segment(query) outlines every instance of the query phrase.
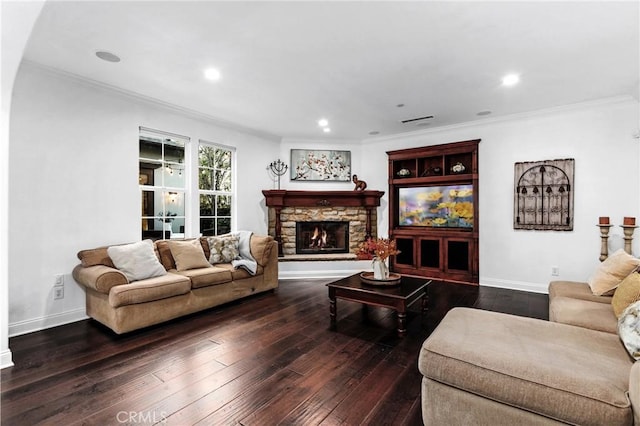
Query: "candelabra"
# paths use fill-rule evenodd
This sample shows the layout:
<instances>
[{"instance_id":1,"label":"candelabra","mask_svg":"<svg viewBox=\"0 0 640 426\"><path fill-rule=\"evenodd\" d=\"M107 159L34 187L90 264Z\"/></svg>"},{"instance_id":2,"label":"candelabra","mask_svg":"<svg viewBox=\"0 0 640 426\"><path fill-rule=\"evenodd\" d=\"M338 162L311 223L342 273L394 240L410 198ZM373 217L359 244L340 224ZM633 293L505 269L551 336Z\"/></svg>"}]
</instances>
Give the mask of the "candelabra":
<instances>
[{"instance_id":1,"label":"candelabra","mask_svg":"<svg viewBox=\"0 0 640 426\"><path fill-rule=\"evenodd\" d=\"M633 234L637 226L633 225L619 225L623 228L624 238L624 249L626 253L631 254L632 254L632 244Z\"/></svg>"},{"instance_id":2,"label":"candelabra","mask_svg":"<svg viewBox=\"0 0 640 426\"><path fill-rule=\"evenodd\" d=\"M278 188L279 191L280 189L280 180L281 176L285 174L288 169L288 168L287 164L286 164L279 159L275 161L270 163L266 170L268 170L275 176L277 176Z\"/></svg>"},{"instance_id":3,"label":"candelabra","mask_svg":"<svg viewBox=\"0 0 640 426\"><path fill-rule=\"evenodd\" d=\"M598 225L600 229L601 237L601 254L599 258L601 262L608 258L608 240L610 228L613 226L608 223L599 223Z\"/></svg>"}]
</instances>

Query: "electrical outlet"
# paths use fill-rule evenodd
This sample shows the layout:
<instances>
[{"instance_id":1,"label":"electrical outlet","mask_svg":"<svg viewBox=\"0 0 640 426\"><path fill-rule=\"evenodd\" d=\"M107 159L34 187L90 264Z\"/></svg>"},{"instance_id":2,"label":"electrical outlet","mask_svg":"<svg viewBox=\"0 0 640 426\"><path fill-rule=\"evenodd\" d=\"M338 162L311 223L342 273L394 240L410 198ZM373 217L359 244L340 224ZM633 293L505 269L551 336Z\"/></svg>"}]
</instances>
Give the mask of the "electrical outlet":
<instances>
[{"instance_id":1,"label":"electrical outlet","mask_svg":"<svg viewBox=\"0 0 640 426\"><path fill-rule=\"evenodd\" d=\"M551 269L551 275L554 276L559 276L559 267L557 266L552 266Z\"/></svg>"},{"instance_id":2,"label":"electrical outlet","mask_svg":"<svg viewBox=\"0 0 640 426\"><path fill-rule=\"evenodd\" d=\"M54 285L57 286L64 286L64 275L62 274L56 274L55 277Z\"/></svg>"},{"instance_id":3,"label":"electrical outlet","mask_svg":"<svg viewBox=\"0 0 640 426\"><path fill-rule=\"evenodd\" d=\"M54 300L64 299L64 287L54 287Z\"/></svg>"}]
</instances>

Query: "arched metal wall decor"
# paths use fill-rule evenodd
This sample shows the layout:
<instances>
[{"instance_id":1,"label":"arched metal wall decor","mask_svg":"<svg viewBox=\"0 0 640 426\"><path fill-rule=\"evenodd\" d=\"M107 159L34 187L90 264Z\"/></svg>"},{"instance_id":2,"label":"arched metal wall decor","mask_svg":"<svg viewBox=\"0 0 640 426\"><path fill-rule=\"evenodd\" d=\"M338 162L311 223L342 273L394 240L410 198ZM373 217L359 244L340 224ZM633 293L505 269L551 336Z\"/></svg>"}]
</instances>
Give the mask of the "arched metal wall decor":
<instances>
[{"instance_id":1,"label":"arched metal wall decor","mask_svg":"<svg viewBox=\"0 0 640 426\"><path fill-rule=\"evenodd\" d=\"M552 230L569 231L573 230L574 196L574 159L563 159L532 162L525 162L515 163L514 200L514 229Z\"/></svg>"}]
</instances>

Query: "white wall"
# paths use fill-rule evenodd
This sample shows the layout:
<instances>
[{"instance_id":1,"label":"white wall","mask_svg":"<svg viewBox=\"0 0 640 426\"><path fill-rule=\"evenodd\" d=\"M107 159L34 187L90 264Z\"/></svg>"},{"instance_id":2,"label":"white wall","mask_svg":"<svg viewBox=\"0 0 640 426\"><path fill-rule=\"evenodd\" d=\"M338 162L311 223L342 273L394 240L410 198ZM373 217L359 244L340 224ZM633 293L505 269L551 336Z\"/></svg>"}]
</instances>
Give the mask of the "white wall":
<instances>
[{"instance_id":1,"label":"white wall","mask_svg":"<svg viewBox=\"0 0 640 426\"><path fill-rule=\"evenodd\" d=\"M46 70L32 64L22 64L16 79L11 119L9 215L9 334L14 335L83 318L85 314L83 291L70 275L77 262L76 254L79 250L109 244L140 240L140 196L138 186L138 127L142 126L188 136L194 144L200 139L236 147L238 197L236 229L247 229L259 233L267 233L267 215L261 190L269 187L270 183L266 177L256 176L255 170L264 170L269 160L279 148L279 140L223 127L204 120L80 80ZM53 301L54 274L65 274L65 299ZM195 196L189 208L198 210ZM193 169L191 179L195 181L197 171ZM191 155L197 155L197 149L191 149Z\"/></svg>"},{"instance_id":2,"label":"white wall","mask_svg":"<svg viewBox=\"0 0 640 426\"><path fill-rule=\"evenodd\" d=\"M480 138L480 284L544 292L549 281L551 265L560 267L560 279L585 280L598 262L600 242L596 224L598 216L610 216L614 224L620 224L623 216L640 216L639 141L631 136L638 131L638 101L617 99L498 120L486 120L449 128L387 138L372 138L361 142L285 139L280 143L270 138L228 129L158 105L26 64L21 68L15 86L10 149L10 261L9 314L10 334L18 334L84 317L84 294L69 275L77 260L74 256L79 249L139 239L139 194L137 184L137 133L140 125L235 147L238 161L238 228L266 232L266 210L261 190L274 187L266 171L267 164L279 157L288 164L290 148L342 149L351 151L353 171L368 182L368 189L387 191L387 156L385 151ZM576 158L575 225L573 232L513 231L512 224L513 163L519 161L533 161L559 158ZM363 268L362 262L281 263L281 276L339 276ZM318 190L352 190L353 183L298 183L283 177L282 189ZM65 300L54 302L51 294L54 274L66 274ZM388 233L387 194L377 216L380 236ZM621 229L613 227L610 249L622 247ZM638 256L640 232L633 247ZM198 208L194 199L190 208Z\"/></svg>"},{"instance_id":3,"label":"white wall","mask_svg":"<svg viewBox=\"0 0 640 426\"><path fill-rule=\"evenodd\" d=\"M387 156L384 151L482 138L479 147L479 166L480 284L541 292L545 292L549 281L555 279L585 281L599 262L600 236L597 224L599 216L610 216L613 224L620 225L624 216L640 217L639 164L640 142L632 136L638 132L638 101L626 98L619 98L511 117L503 120L486 120L438 130L388 138L378 138L364 141L368 159L363 165L369 185L377 189L386 187ZM574 230L569 232L513 230L513 186L514 162L558 159L575 158L575 197ZM622 228L616 226L611 229L610 251L623 247ZM379 218L378 228L383 236L388 230L388 209ZM640 232L635 232L634 255L640 255ZM551 266L558 266L561 274L557 277L551 276Z\"/></svg>"},{"instance_id":4,"label":"white wall","mask_svg":"<svg viewBox=\"0 0 640 426\"><path fill-rule=\"evenodd\" d=\"M0 369L13 365L12 356L8 344L8 312L9 308L8 295L8 289L9 275L8 271L9 257L9 240L8 236L9 222L8 218L9 214L9 144L10 136L9 127L12 95L14 80L27 42L34 24L44 4L43 0L29 2L0 2L0 27L2 31L2 40L0 76L1 83L0 92L1 107L0 126Z\"/></svg>"}]
</instances>

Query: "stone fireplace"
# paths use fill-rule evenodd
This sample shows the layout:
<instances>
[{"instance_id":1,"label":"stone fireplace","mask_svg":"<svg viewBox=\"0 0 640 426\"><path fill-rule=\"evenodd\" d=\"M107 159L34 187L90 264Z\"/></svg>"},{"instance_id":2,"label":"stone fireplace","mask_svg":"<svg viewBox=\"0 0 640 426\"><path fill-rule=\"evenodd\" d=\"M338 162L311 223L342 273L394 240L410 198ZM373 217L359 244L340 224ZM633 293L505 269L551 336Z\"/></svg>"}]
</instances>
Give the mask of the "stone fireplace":
<instances>
[{"instance_id":1,"label":"stone fireplace","mask_svg":"<svg viewBox=\"0 0 640 426\"><path fill-rule=\"evenodd\" d=\"M295 243L296 254L316 254L345 253L349 253L349 230L350 226L348 221L311 221L307 222L296 222Z\"/></svg>"},{"instance_id":2,"label":"stone fireplace","mask_svg":"<svg viewBox=\"0 0 640 426\"><path fill-rule=\"evenodd\" d=\"M269 210L269 232L279 243L279 256L293 256L303 254L355 253L359 244L365 241L368 236L377 236L377 208L380 204L380 199L384 193L380 191L307 191L263 190ZM309 252L311 242L307 244L306 252L300 253L296 247L296 241L300 223L338 223L343 224L344 238L344 246L343 251L326 251L317 250ZM310 234L305 234L299 238L313 238L314 228Z\"/></svg>"}]
</instances>

